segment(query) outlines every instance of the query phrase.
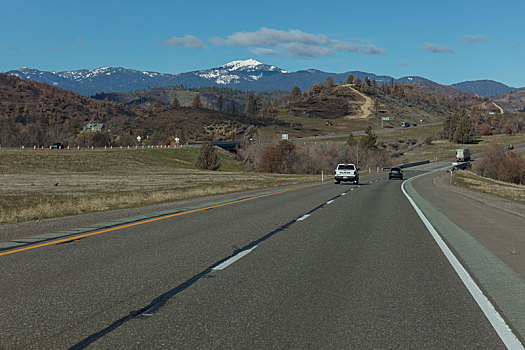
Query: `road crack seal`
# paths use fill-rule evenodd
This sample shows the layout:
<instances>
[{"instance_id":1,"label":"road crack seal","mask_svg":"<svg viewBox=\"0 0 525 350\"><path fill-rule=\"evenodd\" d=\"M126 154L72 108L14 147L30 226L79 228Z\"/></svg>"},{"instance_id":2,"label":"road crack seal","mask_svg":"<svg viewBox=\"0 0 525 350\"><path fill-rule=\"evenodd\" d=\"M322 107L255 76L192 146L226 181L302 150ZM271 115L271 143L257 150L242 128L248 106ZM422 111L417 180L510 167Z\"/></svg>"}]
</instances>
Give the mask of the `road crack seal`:
<instances>
[{"instance_id":1,"label":"road crack seal","mask_svg":"<svg viewBox=\"0 0 525 350\"><path fill-rule=\"evenodd\" d=\"M282 231L286 231L289 227L298 221L298 219L294 219L279 227L256 240L251 242L243 247L239 249L234 250L233 254L217 262L196 274L183 283L153 299L149 304L142 308L132 311L127 315L115 321L105 328L97 332L90 335L69 348L71 350L77 350L84 349L97 340L103 337L127 322L134 319L139 318L150 317L163 306L172 298L193 285L202 278L214 277L210 274L218 272L213 269L241 252L253 249L256 246ZM306 215L311 215L311 214L327 205L325 201L322 204L309 211ZM334 200L342 196L342 193L330 199Z\"/></svg>"}]
</instances>

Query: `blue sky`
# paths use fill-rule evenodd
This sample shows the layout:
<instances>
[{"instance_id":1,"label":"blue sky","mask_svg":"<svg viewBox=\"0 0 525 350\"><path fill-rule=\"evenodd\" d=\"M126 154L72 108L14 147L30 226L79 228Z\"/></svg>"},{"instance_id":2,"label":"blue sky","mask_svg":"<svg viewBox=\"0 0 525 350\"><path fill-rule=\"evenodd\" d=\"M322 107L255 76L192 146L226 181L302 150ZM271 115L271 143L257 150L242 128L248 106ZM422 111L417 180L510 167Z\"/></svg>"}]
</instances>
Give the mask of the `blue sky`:
<instances>
[{"instance_id":1,"label":"blue sky","mask_svg":"<svg viewBox=\"0 0 525 350\"><path fill-rule=\"evenodd\" d=\"M522 23L525 12L525 0L475 1L423 1L352 0L340 1L225 1L133 1L53 1L4 0L0 5L0 72L25 67L55 71L114 66L167 73L174 73L216 67L233 60L253 58L289 71L312 68L333 72L357 70L394 76L419 75L443 84L448 84L468 80L491 79L516 87L525 87L525 30Z\"/></svg>"}]
</instances>

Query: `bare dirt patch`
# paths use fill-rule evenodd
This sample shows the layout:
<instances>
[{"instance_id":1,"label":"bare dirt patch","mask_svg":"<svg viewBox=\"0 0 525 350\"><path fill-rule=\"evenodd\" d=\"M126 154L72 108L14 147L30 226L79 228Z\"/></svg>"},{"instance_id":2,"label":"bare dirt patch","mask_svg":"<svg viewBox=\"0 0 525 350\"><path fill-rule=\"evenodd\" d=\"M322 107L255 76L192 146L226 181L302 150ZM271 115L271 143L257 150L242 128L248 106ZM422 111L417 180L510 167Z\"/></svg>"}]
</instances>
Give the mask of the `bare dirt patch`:
<instances>
[{"instance_id":1,"label":"bare dirt patch","mask_svg":"<svg viewBox=\"0 0 525 350\"><path fill-rule=\"evenodd\" d=\"M373 106L373 102L371 98L360 92L355 89L348 84L342 85L350 89L362 97L365 101L364 103L360 105L361 113L360 115L348 115L344 117L345 119L350 120L361 119L365 119L369 117L372 113L371 109Z\"/></svg>"}]
</instances>

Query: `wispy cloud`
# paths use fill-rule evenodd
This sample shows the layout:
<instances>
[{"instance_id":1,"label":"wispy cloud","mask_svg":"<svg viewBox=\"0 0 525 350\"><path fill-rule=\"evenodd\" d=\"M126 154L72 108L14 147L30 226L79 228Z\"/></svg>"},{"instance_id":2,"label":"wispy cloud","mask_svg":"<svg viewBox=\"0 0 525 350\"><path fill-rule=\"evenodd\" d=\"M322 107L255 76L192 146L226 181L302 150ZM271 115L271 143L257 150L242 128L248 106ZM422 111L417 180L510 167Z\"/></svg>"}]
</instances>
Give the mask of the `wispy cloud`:
<instances>
[{"instance_id":1,"label":"wispy cloud","mask_svg":"<svg viewBox=\"0 0 525 350\"><path fill-rule=\"evenodd\" d=\"M173 47L184 47L201 49L205 49L207 48L202 41L202 40L194 36L190 35L187 35L183 37L173 37L170 39L163 41L163 45Z\"/></svg>"},{"instance_id":2,"label":"wispy cloud","mask_svg":"<svg viewBox=\"0 0 525 350\"><path fill-rule=\"evenodd\" d=\"M73 50L81 48L84 46L84 42L82 38L78 37L76 40L76 44L71 44L64 47L53 47L49 48L50 50L55 52L59 52L67 50Z\"/></svg>"},{"instance_id":3,"label":"wispy cloud","mask_svg":"<svg viewBox=\"0 0 525 350\"><path fill-rule=\"evenodd\" d=\"M334 51L324 47L311 45L300 43L288 43L283 45L283 46L293 58L300 58L311 59L318 56L330 56L334 54Z\"/></svg>"},{"instance_id":4,"label":"wispy cloud","mask_svg":"<svg viewBox=\"0 0 525 350\"><path fill-rule=\"evenodd\" d=\"M10 48L12 51L18 52L21 50L14 45L11 45Z\"/></svg>"},{"instance_id":5,"label":"wispy cloud","mask_svg":"<svg viewBox=\"0 0 525 350\"><path fill-rule=\"evenodd\" d=\"M385 55L387 54L387 50L383 48L380 48L372 44L364 44L360 49L360 53L367 55Z\"/></svg>"},{"instance_id":6,"label":"wispy cloud","mask_svg":"<svg viewBox=\"0 0 525 350\"><path fill-rule=\"evenodd\" d=\"M333 55L335 51L354 52L367 55L383 55L387 54L387 50L368 43L356 41L343 41L330 38L327 35L306 33L300 30L292 30L286 31L262 27L258 30L253 32L237 32L229 36L225 39L216 37L208 40L214 45L249 46L264 46L272 48L281 48L288 52L292 57L311 58L318 56L326 56Z\"/></svg>"},{"instance_id":7,"label":"wispy cloud","mask_svg":"<svg viewBox=\"0 0 525 350\"><path fill-rule=\"evenodd\" d=\"M472 45L483 42L485 42L487 41L487 37L483 35L466 35L462 37L461 36L460 40L465 43Z\"/></svg>"},{"instance_id":8,"label":"wispy cloud","mask_svg":"<svg viewBox=\"0 0 525 350\"><path fill-rule=\"evenodd\" d=\"M454 53L454 50L449 47L445 45L439 45L431 43L426 43L422 45L421 44L420 48L425 51L427 51L433 53Z\"/></svg>"},{"instance_id":9,"label":"wispy cloud","mask_svg":"<svg viewBox=\"0 0 525 350\"><path fill-rule=\"evenodd\" d=\"M274 49L268 48L254 48L250 50L253 53L257 55L274 56L282 56L282 54L278 51Z\"/></svg>"}]
</instances>

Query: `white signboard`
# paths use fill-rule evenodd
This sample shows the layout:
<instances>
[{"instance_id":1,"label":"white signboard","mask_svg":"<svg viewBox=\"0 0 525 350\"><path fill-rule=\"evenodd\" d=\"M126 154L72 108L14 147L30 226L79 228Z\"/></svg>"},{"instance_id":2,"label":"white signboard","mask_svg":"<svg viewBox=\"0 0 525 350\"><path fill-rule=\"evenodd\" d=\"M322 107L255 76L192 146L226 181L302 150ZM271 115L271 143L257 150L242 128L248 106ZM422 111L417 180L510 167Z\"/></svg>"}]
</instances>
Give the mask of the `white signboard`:
<instances>
[{"instance_id":1,"label":"white signboard","mask_svg":"<svg viewBox=\"0 0 525 350\"><path fill-rule=\"evenodd\" d=\"M382 117L380 118L384 121L386 121L390 120L390 117Z\"/></svg>"},{"instance_id":2,"label":"white signboard","mask_svg":"<svg viewBox=\"0 0 525 350\"><path fill-rule=\"evenodd\" d=\"M282 134L282 140L288 140L288 134Z\"/></svg>"},{"instance_id":3,"label":"white signboard","mask_svg":"<svg viewBox=\"0 0 525 350\"><path fill-rule=\"evenodd\" d=\"M141 137L139 136L137 136L137 141L140 142L141 141Z\"/></svg>"}]
</instances>

